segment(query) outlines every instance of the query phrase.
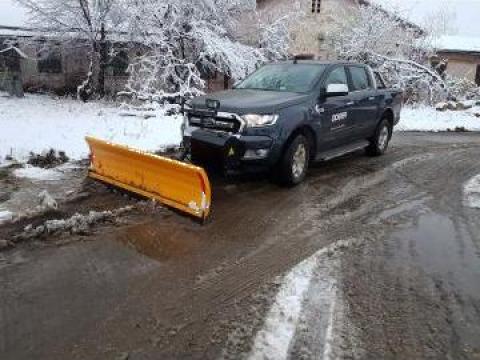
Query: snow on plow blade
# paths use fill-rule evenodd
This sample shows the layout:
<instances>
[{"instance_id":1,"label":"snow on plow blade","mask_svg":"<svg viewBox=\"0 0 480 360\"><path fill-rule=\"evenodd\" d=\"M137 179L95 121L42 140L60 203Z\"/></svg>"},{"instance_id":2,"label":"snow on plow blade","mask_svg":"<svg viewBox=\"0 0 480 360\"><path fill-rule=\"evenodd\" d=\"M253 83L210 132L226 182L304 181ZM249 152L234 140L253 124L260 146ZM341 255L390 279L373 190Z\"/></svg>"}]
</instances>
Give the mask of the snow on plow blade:
<instances>
[{"instance_id":1,"label":"snow on plow blade","mask_svg":"<svg viewBox=\"0 0 480 360\"><path fill-rule=\"evenodd\" d=\"M209 181L205 172L202 168L164 157L129 148L125 146L110 143L91 137L85 137L91 151L91 163L89 171L90 177L161 202L167 205L202 219L206 219L210 211L211 197L211 190Z\"/></svg>"}]
</instances>

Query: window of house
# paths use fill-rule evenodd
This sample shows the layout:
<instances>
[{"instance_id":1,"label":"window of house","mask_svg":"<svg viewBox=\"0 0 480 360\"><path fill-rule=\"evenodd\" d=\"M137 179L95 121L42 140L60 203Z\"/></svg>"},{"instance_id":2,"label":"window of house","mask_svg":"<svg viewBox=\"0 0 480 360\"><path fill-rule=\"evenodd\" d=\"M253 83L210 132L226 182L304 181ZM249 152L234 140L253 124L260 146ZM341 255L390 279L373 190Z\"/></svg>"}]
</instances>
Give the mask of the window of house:
<instances>
[{"instance_id":1,"label":"window of house","mask_svg":"<svg viewBox=\"0 0 480 360\"><path fill-rule=\"evenodd\" d=\"M331 84L344 84L348 86L348 81L346 72L344 67L343 66L339 67L338 67L331 72L328 77L326 81L325 86L327 86Z\"/></svg>"},{"instance_id":2,"label":"window of house","mask_svg":"<svg viewBox=\"0 0 480 360\"><path fill-rule=\"evenodd\" d=\"M369 78L365 68L361 67L349 67L350 74L352 79L353 91L365 90L369 88L370 86L369 82Z\"/></svg>"},{"instance_id":3,"label":"window of house","mask_svg":"<svg viewBox=\"0 0 480 360\"><path fill-rule=\"evenodd\" d=\"M0 72L19 72L21 68L20 60L21 56L11 47L9 51L7 46L0 46L0 50L4 50L0 54Z\"/></svg>"},{"instance_id":4,"label":"window of house","mask_svg":"<svg viewBox=\"0 0 480 360\"><path fill-rule=\"evenodd\" d=\"M38 58L37 67L39 73L44 73L55 74L62 73L62 59L61 52L59 48L48 48L50 49L41 50L38 54Z\"/></svg>"},{"instance_id":5,"label":"window of house","mask_svg":"<svg viewBox=\"0 0 480 360\"><path fill-rule=\"evenodd\" d=\"M312 13L320 13L321 9L321 0L312 0Z\"/></svg>"},{"instance_id":6,"label":"window of house","mask_svg":"<svg viewBox=\"0 0 480 360\"><path fill-rule=\"evenodd\" d=\"M110 70L111 75L116 76L127 76L127 72L129 64L129 61L127 52L123 50L121 50L113 57L109 64Z\"/></svg>"}]
</instances>

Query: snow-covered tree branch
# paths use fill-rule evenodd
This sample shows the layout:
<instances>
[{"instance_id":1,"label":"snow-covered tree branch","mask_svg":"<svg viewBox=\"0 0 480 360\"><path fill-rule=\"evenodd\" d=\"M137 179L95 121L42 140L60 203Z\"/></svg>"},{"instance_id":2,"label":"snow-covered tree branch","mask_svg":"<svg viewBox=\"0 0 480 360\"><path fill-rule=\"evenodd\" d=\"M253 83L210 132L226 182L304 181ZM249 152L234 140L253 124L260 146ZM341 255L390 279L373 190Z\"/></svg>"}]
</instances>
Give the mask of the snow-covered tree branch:
<instances>
[{"instance_id":1,"label":"snow-covered tree branch","mask_svg":"<svg viewBox=\"0 0 480 360\"><path fill-rule=\"evenodd\" d=\"M91 48L90 55L90 69L94 69L94 64L98 64L97 84L93 85L94 79L90 71L86 80L79 88L79 95L86 98L93 92L96 85L96 91L102 96L104 95L105 77L105 70L108 59L108 51L107 44L108 36L119 29L119 25L125 20L125 16L122 12L122 6L126 3L122 0L15 0L28 10L32 24L38 29L63 41L76 40L80 39L86 41Z\"/></svg>"},{"instance_id":2,"label":"snow-covered tree branch","mask_svg":"<svg viewBox=\"0 0 480 360\"><path fill-rule=\"evenodd\" d=\"M205 86L204 79L217 72L224 74L235 81L241 79L254 70L256 66L271 57L279 56L275 38L277 31L271 28L269 40L275 45L260 48L242 43L235 36L241 16L255 16L255 0L198 0L194 6L182 0L166 0L161 3L153 0L145 0L141 2L135 1L134 12L130 17L131 21L128 26L132 44L143 47L142 53L130 67L130 80L127 89L139 97L165 99L177 96L192 96L202 93ZM262 42L268 41L265 36ZM286 32L286 28L279 31Z\"/></svg>"},{"instance_id":3,"label":"snow-covered tree branch","mask_svg":"<svg viewBox=\"0 0 480 360\"><path fill-rule=\"evenodd\" d=\"M331 34L333 48L339 58L348 60L364 62L381 72L390 84L404 89L407 101L415 102L419 101L431 103L444 99L448 94L448 87L440 73L430 65L429 61L434 52L429 34L415 26L409 24L399 17L375 6L361 6L357 16L350 18L346 17L345 21L339 22Z\"/></svg>"}]
</instances>

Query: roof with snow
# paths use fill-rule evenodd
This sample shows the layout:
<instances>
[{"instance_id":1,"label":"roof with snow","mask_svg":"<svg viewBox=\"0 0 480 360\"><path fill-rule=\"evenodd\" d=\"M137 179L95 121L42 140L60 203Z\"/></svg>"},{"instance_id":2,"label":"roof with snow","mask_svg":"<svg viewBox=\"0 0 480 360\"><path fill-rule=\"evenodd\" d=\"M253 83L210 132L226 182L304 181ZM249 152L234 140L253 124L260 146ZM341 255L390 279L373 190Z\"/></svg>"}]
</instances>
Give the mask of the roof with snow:
<instances>
[{"instance_id":1,"label":"roof with snow","mask_svg":"<svg viewBox=\"0 0 480 360\"><path fill-rule=\"evenodd\" d=\"M476 53L480 54L480 37L453 36L442 36L438 41L436 47L437 51L453 52L470 53Z\"/></svg>"},{"instance_id":2,"label":"roof with snow","mask_svg":"<svg viewBox=\"0 0 480 360\"><path fill-rule=\"evenodd\" d=\"M11 46L4 49L0 50L0 55L7 54L10 52L12 52L16 54L22 58L27 59L28 57L28 56L15 46Z\"/></svg>"},{"instance_id":3,"label":"roof with snow","mask_svg":"<svg viewBox=\"0 0 480 360\"><path fill-rule=\"evenodd\" d=\"M6 26L0 25L0 36L5 37L32 37L37 36L41 33L40 31L24 27L10 26Z\"/></svg>"}]
</instances>

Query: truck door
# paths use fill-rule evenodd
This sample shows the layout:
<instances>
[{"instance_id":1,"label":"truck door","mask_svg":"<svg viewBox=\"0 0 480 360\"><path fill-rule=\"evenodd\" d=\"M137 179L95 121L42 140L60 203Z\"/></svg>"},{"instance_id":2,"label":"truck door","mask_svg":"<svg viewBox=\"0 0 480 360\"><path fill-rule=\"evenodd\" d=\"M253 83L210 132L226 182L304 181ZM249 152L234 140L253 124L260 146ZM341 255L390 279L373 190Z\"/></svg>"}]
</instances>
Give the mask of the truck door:
<instances>
[{"instance_id":1,"label":"truck door","mask_svg":"<svg viewBox=\"0 0 480 360\"><path fill-rule=\"evenodd\" d=\"M319 151L325 151L342 145L351 141L353 123L350 110L351 102L349 95L344 96L338 96L324 97L319 99L314 112L316 117L321 123L321 129L318 133L318 137ZM331 71L326 80L323 86L325 90L329 84L343 84L348 86L348 77L344 66L338 66Z\"/></svg>"},{"instance_id":2,"label":"truck door","mask_svg":"<svg viewBox=\"0 0 480 360\"><path fill-rule=\"evenodd\" d=\"M373 134L377 122L379 105L381 101L382 94L375 89L375 83L369 71L363 66L348 66L348 71L350 80L350 84L352 91L350 97L353 102L352 109L352 133L355 140L367 138Z\"/></svg>"}]
</instances>

